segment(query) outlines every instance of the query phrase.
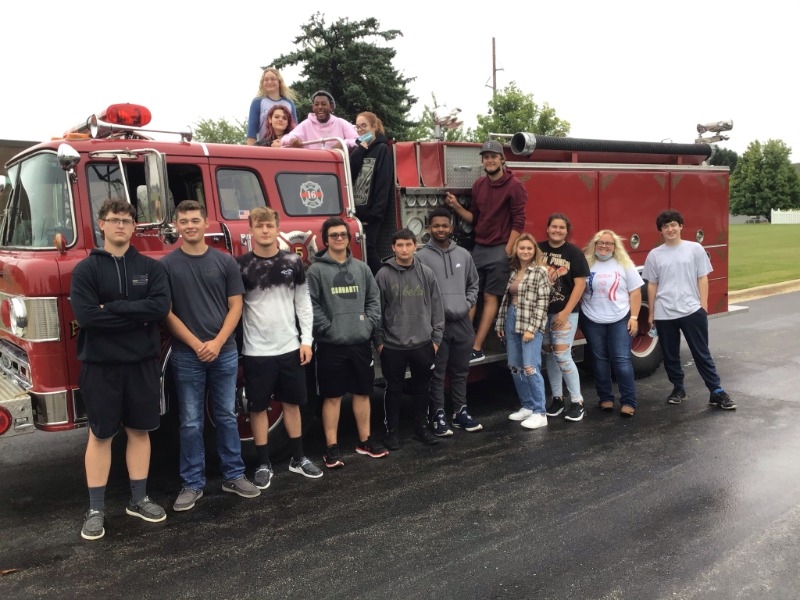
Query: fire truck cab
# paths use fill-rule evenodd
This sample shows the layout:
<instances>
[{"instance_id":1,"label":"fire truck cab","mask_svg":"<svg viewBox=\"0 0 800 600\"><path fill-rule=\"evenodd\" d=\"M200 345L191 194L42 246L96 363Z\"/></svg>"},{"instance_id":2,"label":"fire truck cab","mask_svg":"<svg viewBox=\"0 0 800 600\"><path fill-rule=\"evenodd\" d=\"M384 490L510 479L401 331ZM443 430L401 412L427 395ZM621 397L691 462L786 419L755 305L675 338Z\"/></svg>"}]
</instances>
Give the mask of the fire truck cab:
<instances>
[{"instance_id":1,"label":"fire truck cab","mask_svg":"<svg viewBox=\"0 0 800 600\"><path fill-rule=\"evenodd\" d=\"M86 414L77 383L79 371L75 345L78 328L68 298L72 270L93 248L102 244L96 221L98 209L107 198L122 197L136 207L138 222L131 243L140 251L159 258L181 244L172 221L175 206L184 199L195 199L205 206L210 224L206 237L210 246L237 256L250 250L248 214L255 206L270 206L280 214L280 245L301 255L308 265L319 248L322 222L330 216L341 216L351 229L354 257L365 258L363 227L355 217L348 153L333 147L336 140L325 140L328 149L273 148L192 142L191 132L155 132L146 128L151 116L146 107L115 104L57 138L31 147L9 161L0 189L0 435L72 429L86 424ZM686 221L684 236L704 244L714 268L710 283L710 312L727 312L727 276L728 168L707 166L714 148L706 144L671 144L559 138L521 133L495 136L505 142L507 165L524 184L528 195L526 230L543 239L548 214L563 211L573 220L572 242L582 247L599 228L611 228L624 238L635 264L643 265L647 252L661 242L654 218L665 207L682 211ZM478 144L434 142L394 142L395 193L378 237L379 254L390 255L391 234L400 227L411 228L420 244L427 242L426 217L431 209L444 203L445 191L453 192L466 207L471 201L471 185L483 174ZM650 374L661 363L657 342L648 336L646 298L639 316L641 333L634 339L633 362L639 376ZM162 414L170 411L169 339L164 335L162 359ZM471 226L454 218L455 239L470 250L473 245ZM490 337L486 363L505 360L503 345ZM270 414L271 428L281 427L280 402L274 402ZM489 375L487 366L473 368L473 379ZM172 135L169 141L152 139L154 133Z\"/></svg>"}]
</instances>

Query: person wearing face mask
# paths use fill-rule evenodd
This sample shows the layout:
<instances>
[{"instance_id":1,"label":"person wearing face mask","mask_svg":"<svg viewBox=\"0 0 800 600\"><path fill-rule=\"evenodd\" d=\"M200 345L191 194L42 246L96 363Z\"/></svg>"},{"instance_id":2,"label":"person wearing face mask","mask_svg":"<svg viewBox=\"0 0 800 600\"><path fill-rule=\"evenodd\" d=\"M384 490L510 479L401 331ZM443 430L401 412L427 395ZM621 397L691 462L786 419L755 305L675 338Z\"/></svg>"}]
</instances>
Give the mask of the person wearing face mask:
<instances>
[{"instance_id":1,"label":"person wearing face mask","mask_svg":"<svg viewBox=\"0 0 800 600\"><path fill-rule=\"evenodd\" d=\"M386 140L384 126L380 119L372 112L361 112L356 119L356 129L359 135L358 142L350 157L350 165L353 184L356 216L363 222L367 248L367 262L374 276L382 265L377 245L379 231L394 191L393 187L394 177L392 159Z\"/></svg>"},{"instance_id":2,"label":"person wearing face mask","mask_svg":"<svg viewBox=\"0 0 800 600\"><path fill-rule=\"evenodd\" d=\"M306 148L335 148L339 146L338 142L311 144L303 145L304 142L326 138L338 137L343 139L348 149L352 149L356 146L358 134L353 124L332 114L336 105L334 98L330 93L324 90L320 90L312 95L312 110L307 119L298 125L293 131L282 138L281 145L285 147Z\"/></svg>"},{"instance_id":3,"label":"person wearing face mask","mask_svg":"<svg viewBox=\"0 0 800 600\"><path fill-rule=\"evenodd\" d=\"M631 355L631 341L638 331L638 315L641 304L641 288L644 283L635 266L625 250L619 236L613 231L604 229L594 235L585 249L585 255L590 271L581 300L581 314L580 327L587 340L591 353L596 389L600 401L599 408L604 411L613 411L614 405L611 371L615 372L620 396L620 417L633 417L636 407L636 392Z\"/></svg>"}]
</instances>

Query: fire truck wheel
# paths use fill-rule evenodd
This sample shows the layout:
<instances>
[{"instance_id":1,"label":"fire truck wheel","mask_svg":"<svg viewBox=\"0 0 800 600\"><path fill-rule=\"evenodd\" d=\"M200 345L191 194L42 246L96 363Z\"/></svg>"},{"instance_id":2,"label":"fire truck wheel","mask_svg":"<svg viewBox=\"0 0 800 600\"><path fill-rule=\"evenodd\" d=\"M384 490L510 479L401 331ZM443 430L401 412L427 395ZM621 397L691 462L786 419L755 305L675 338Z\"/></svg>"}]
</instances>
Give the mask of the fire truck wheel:
<instances>
[{"instance_id":1,"label":"fire truck wheel","mask_svg":"<svg viewBox=\"0 0 800 600\"><path fill-rule=\"evenodd\" d=\"M649 307L645 296L641 305L638 318L639 328L638 334L633 338L631 356L634 372L635 379L642 379L648 377L657 370L663 359L661 349L658 342L658 338L649 337ZM646 295L646 290L642 292Z\"/></svg>"}]
</instances>

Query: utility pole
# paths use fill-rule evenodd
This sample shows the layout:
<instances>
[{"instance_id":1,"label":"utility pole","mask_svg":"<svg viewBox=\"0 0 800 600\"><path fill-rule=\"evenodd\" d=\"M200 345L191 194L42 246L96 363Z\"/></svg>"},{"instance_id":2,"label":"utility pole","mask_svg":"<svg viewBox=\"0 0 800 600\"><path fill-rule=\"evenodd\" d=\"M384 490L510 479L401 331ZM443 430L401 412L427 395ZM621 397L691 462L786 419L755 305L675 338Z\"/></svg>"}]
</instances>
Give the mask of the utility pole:
<instances>
[{"instance_id":1,"label":"utility pole","mask_svg":"<svg viewBox=\"0 0 800 600\"><path fill-rule=\"evenodd\" d=\"M492 39L492 79L493 101L496 97L497 85L496 76L497 72L496 63L496 53L495 36Z\"/></svg>"}]
</instances>

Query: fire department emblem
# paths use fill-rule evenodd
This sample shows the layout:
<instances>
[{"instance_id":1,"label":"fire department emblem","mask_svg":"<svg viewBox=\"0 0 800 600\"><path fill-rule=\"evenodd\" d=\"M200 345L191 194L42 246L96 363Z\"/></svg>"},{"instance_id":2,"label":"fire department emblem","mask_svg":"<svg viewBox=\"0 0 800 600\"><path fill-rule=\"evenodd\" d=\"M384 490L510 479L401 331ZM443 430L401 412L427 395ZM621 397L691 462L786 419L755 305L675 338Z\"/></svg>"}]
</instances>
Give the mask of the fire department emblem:
<instances>
[{"instance_id":1,"label":"fire department emblem","mask_svg":"<svg viewBox=\"0 0 800 600\"><path fill-rule=\"evenodd\" d=\"M318 183L312 181L308 181L300 184L300 195L303 205L310 209L314 209L318 208L322 205L324 197L323 191L321 187Z\"/></svg>"},{"instance_id":2,"label":"fire department emblem","mask_svg":"<svg viewBox=\"0 0 800 600\"><path fill-rule=\"evenodd\" d=\"M316 236L310 230L305 232L297 230L286 233L281 232L278 237L278 243L280 248L287 251L293 252L299 255L303 263L306 267L310 266L311 260L318 250L316 243Z\"/></svg>"}]
</instances>

